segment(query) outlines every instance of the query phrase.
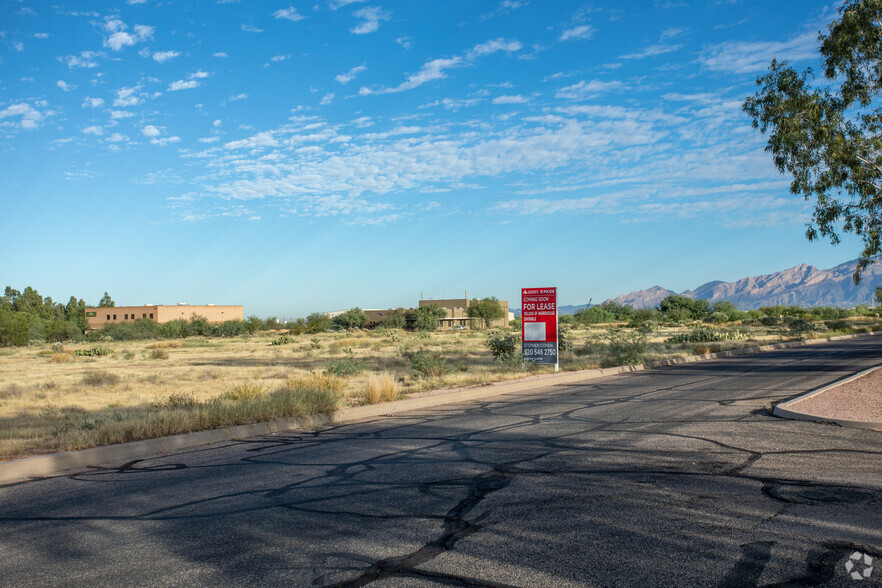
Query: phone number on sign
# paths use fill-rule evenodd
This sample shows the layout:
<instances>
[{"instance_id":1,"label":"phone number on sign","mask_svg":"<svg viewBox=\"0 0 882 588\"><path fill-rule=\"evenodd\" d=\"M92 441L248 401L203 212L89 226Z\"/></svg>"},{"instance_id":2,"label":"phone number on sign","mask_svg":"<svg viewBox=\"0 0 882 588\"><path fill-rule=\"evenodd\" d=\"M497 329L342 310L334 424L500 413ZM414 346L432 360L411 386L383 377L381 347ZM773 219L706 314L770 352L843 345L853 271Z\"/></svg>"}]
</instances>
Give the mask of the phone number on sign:
<instances>
[{"instance_id":1,"label":"phone number on sign","mask_svg":"<svg viewBox=\"0 0 882 588\"><path fill-rule=\"evenodd\" d=\"M531 349L527 349L523 350L523 354L525 357L532 356L553 356L557 354L556 352L557 350L553 348L549 348Z\"/></svg>"}]
</instances>

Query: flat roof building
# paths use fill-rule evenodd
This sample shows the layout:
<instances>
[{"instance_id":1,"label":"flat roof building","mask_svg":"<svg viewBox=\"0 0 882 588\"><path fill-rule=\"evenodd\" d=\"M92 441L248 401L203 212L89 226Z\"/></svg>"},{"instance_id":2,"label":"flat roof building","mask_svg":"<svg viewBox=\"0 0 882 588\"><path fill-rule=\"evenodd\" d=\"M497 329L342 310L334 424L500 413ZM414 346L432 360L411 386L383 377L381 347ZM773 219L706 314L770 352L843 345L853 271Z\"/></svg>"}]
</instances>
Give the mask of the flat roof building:
<instances>
[{"instance_id":1,"label":"flat roof building","mask_svg":"<svg viewBox=\"0 0 882 588\"><path fill-rule=\"evenodd\" d=\"M176 305L153 305L131 306L101 307L91 307L85 309L85 316L88 328L92 330L100 329L106 324L132 322L138 319L145 319L152 320L158 323L166 323L173 320L188 320L195 316L202 318L211 323L219 323L231 320L244 320L244 305L198 305L178 304Z\"/></svg>"}]
</instances>

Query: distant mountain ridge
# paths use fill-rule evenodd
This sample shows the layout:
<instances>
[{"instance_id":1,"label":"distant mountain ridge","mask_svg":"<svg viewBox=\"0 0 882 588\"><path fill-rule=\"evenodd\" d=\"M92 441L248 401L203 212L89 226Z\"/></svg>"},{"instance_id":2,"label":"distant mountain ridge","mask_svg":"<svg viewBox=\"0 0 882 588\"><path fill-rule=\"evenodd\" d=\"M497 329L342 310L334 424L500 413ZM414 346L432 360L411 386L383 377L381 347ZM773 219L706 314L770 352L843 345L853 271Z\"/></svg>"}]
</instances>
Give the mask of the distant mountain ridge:
<instances>
[{"instance_id":1,"label":"distant mountain ridge","mask_svg":"<svg viewBox=\"0 0 882 588\"><path fill-rule=\"evenodd\" d=\"M693 299L700 298L714 302L727 299L741 309L754 309L764 306L783 305L848 307L872 303L875 287L882 284L882 264L875 263L864 270L861 284L856 286L851 279L858 260L852 260L825 271L804 263L776 273L744 278L733 282L711 281L691 290L684 291L679 294ZM638 308L654 307L667 296L676 294L676 292L656 286L648 289L636 291L610 299L617 303Z\"/></svg>"}]
</instances>

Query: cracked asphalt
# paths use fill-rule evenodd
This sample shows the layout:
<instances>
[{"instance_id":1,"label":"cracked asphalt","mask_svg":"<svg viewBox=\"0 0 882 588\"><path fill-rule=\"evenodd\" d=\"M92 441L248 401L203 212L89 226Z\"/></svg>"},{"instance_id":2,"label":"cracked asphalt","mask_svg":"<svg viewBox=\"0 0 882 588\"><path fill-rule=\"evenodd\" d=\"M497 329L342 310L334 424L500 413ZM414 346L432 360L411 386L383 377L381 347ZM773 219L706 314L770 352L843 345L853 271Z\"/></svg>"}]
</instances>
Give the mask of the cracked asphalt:
<instances>
[{"instance_id":1,"label":"cracked asphalt","mask_svg":"<svg viewBox=\"0 0 882 588\"><path fill-rule=\"evenodd\" d=\"M565 385L545 385L532 391L304 433L254 438L159 457L0 486L0 585L181 586L596 586L882 586L882 433L773 418L763 408L882 362L882 338L873 337L659 369ZM870 579L854 581L845 566L855 551L875 559ZM851 571L868 569L862 558Z\"/></svg>"}]
</instances>

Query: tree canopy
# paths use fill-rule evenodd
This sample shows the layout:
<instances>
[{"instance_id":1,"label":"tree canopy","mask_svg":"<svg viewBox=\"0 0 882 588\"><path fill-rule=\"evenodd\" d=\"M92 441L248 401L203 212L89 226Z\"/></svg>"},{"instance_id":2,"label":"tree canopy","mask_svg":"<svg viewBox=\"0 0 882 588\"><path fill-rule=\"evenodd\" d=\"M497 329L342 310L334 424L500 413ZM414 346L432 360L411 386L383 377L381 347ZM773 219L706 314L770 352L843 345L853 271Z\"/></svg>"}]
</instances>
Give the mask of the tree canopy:
<instances>
[{"instance_id":1,"label":"tree canopy","mask_svg":"<svg viewBox=\"0 0 882 588\"><path fill-rule=\"evenodd\" d=\"M489 327L492 322L506 317L506 312L499 303L498 299L494 297L471 300L466 310L468 317L474 321L482 323L484 327Z\"/></svg>"},{"instance_id":2,"label":"tree canopy","mask_svg":"<svg viewBox=\"0 0 882 588\"><path fill-rule=\"evenodd\" d=\"M811 68L799 73L785 62L772 61L767 73L757 78L758 91L744 102L743 109L753 118L753 126L768 136L766 151L771 152L777 169L794 177L790 187L792 193L814 201L812 220L807 227L806 236L810 241L822 236L837 244L841 233L851 233L862 239L863 247L854 275L854 282L859 284L862 271L882 253L882 223L879 216L882 199L882 110L878 100L882 85L882 0L848 0L839 7L839 15L819 37L824 76L832 87L816 87Z\"/></svg>"},{"instance_id":3,"label":"tree canopy","mask_svg":"<svg viewBox=\"0 0 882 588\"><path fill-rule=\"evenodd\" d=\"M367 320L367 315L357 306L338 315L333 318L333 323L343 328L351 329L358 328L362 328Z\"/></svg>"}]
</instances>

